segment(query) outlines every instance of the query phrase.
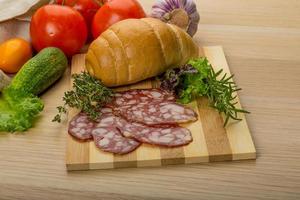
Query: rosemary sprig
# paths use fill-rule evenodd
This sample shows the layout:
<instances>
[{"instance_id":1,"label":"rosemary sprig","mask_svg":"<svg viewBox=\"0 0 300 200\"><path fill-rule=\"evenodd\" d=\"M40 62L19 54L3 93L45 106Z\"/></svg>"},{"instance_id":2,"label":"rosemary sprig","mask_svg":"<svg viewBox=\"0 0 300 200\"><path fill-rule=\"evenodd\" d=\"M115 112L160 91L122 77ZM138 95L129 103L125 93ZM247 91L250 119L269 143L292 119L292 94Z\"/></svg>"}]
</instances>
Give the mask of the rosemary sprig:
<instances>
[{"instance_id":1,"label":"rosemary sprig","mask_svg":"<svg viewBox=\"0 0 300 200\"><path fill-rule=\"evenodd\" d=\"M227 74L225 73L222 78L218 80L218 78L221 74L223 71L222 69L217 72L216 73L210 65L211 69L207 80L208 84L208 87L207 96L211 103L211 106L218 110L220 113L224 113L225 117L224 125L225 127L230 118L234 120L236 120L240 121L242 119L238 118L238 113L249 113L248 111L241 109L239 109L235 107L238 102L237 101L237 95L232 95L236 92L241 90L241 88L238 88L236 84L232 81L232 79L234 75L227 77Z\"/></svg>"},{"instance_id":2,"label":"rosemary sprig","mask_svg":"<svg viewBox=\"0 0 300 200\"><path fill-rule=\"evenodd\" d=\"M87 114L91 119L95 120L99 117L100 113L99 111L101 107L111 100L113 95L113 91L102 84L101 81L91 76L86 72L81 73L72 75L73 81L73 90L65 92L63 97L64 105L57 107L59 113L54 117L53 122L61 122L61 116L67 112L67 108L71 107L72 108L76 108L81 110Z\"/></svg>"},{"instance_id":3,"label":"rosemary sprig","mask_svg":"<svg viewBox=\"0 0 300 200\"><path fill-rule=\"evenodd\" d=\"M234 75L228 76L226 73L221 76L223 69L215 72L211 65L206 58L200 58L198 59L190 60L187 64L183 66L179 69L173 69L169 70L160 78L161 82L161 87L170 90L175 91L181 103L189 103L195 98L202 96L204 96L208 98L210 102L211 106L218 110L220 113L224 113L225 117L224 125L225 127L230 118L236 120L242 120L238 117L238 113L249 113L248 111L241 109L236 108L237 100L237 96L233 94L241 89L236 86L232 79ZM191 68L197 69L196 74Z\"/></svg>"}]
</instances>

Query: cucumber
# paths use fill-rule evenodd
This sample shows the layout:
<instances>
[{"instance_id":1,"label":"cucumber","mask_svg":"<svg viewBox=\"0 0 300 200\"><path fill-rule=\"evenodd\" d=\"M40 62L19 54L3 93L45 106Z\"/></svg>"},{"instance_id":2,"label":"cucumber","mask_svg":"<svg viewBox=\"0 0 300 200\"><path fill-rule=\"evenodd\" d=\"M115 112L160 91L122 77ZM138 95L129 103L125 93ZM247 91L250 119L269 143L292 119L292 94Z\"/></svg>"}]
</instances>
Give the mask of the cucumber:
<instances>
[{"instance_id":1,"label":"cucumber","mask_svg":"<svg viewBox=\"0 0 300 200\"><path fill-rule=\"evenodd\" d=\"M24 64L23 66L14 78L10 84L7 89L12 90L15 92L17 91L21 94L32 94L37 95L41 93L47 89L51 85L60 78L63 74L68 65L68 61L66 57L63 52L59 49L54 47L48 47L39 52L38 54Z\"/></svg>"}]
</instances>

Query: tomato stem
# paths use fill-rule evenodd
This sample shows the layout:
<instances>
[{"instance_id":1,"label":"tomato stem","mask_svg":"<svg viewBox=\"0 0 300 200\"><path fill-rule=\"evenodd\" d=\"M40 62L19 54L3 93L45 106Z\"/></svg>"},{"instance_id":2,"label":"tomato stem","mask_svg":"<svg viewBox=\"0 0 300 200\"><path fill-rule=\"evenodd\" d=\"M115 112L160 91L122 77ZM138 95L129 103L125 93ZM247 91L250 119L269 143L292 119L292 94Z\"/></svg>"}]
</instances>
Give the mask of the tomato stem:
<instances>
[{"instance_id":1,"label":"tomato stem","mask_svg":"<svg viewBox=\"0 0 300 200\"><path fill-rule=\"evenodd\" d=\"M100 6L100 7L104 5L104 4L103 0L93 0L94 2Z\"/></svg>"}]
</instances>

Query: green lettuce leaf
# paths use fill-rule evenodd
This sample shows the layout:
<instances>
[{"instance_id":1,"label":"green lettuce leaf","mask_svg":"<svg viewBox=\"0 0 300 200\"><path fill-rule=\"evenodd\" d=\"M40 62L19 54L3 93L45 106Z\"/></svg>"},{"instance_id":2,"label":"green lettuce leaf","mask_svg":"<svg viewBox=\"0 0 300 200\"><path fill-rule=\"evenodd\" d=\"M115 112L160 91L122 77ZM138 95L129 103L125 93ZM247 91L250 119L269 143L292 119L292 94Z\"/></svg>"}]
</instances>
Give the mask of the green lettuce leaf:
<instances>
[{"instance_id":1,"label":"green lettuce leaf","mask_svg":"<svg viewBox=\"0 0 300 200\"><path fill-rule=\"evenodd\" d=\"M32 127L33 122L36 117L43 109L44 105L41 99L31 94L23 94L22 92L13 90L7 87L0 96L0 132L7 132L24 131Z\"/></svg>"},{"instance_id":2,"label":"green lettuce leaf","mask_svg":"<svg viewBox=\"0 0 300 200\"><path fill-rule=\"evenodd\" d=\"M237 95L234 93L240 90L232 79L233 75L229 76L221 70L215 72L207 58L203 58L193 59L186 64L176 69L171 69L164 73L160 78L161 83L160 87L163 89L168 90L176 94L179 102L185 104L189 103L193 100L199 97L206 97L210 101L210 105L221 113L225 114L225 120L224 125L226 125L229 119L242 120L238 117L238 113L249 113L248 111L236 108L237 100Z\"/></svg>"}]
</instances>

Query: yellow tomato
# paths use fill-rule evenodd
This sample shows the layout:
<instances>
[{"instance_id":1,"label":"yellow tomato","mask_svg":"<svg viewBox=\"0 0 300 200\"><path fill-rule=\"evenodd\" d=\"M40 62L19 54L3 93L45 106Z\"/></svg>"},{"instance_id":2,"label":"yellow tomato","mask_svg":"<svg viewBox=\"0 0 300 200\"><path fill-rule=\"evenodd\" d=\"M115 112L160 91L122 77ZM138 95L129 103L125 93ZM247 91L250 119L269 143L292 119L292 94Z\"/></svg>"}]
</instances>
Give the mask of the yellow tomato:
<instances>
[{"instance_id":1,"label":"yellow tomato","mask_svg":"<svg viewBox=\"0 0 300 200\"><path fill-rule=\"evenodd\" d=\"M32 52L30 43L20 38L14 38L3 42L0 46L0 69L7 73L16 73L22 67L25 62L29 60L32 56Z\"/></svg>"}]
</instances>

